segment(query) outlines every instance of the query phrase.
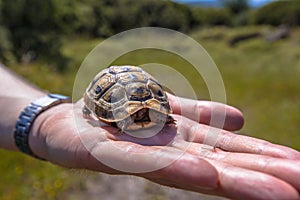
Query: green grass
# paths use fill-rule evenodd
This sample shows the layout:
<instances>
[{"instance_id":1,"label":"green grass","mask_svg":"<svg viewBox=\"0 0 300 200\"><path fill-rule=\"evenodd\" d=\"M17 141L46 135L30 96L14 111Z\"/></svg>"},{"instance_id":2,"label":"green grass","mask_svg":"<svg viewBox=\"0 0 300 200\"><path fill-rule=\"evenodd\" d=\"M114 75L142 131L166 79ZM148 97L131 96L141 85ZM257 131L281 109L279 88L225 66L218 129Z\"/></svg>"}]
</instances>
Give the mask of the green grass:
<instances>
[{"instance_id":1,"label":"green grass","mask_svg":"<svg viewBox=\"0 0 300 200\"><path fill-rule=\"evenodd\" d=\"M233 48L228 47L227 42L229 38L238 33L239 29L232 31L228 30L222 31L224 35L224 39L218 42L210 41L203 41L200 39L217 64L222 74L225 83L228 100L228 103L237 106L244 112L246 123L242 131L242 133L266 139L273 142L283 144L300 150L300 129L297 125L300 120L299 110L300 106L300 81L299 77L300 71L300 53L299 39L300 33L299 29L293 30L291 38L273 43L268 43L262 38L250 40L239 44ZM254 30L263 33L267 32L268 27L260 27ZM197 36L201 39L201 31ZM241 32L245 31L242 28Z\"/></svg>"},{"instance_id":2,"label":"green grass","mask_svg":"<svg viewBox=\"0 0 300 200\"><path fill-rule=\"evenodd\" d=\"M247 27L234 29L222 28L215 28L200 30L190 35L202 44L215 61L222 75L224 81L227 97L227 103L243 110L246 122L240 134L245 134L269 140L269 141L289 146L300 150L300 75L300 29L294 29L290 38L272 43L265 42L263 38L254 39L239 43L234 47L230 47L227 43L232 37L241 33L257 31L263 33L270 31L271 27ZM0 199L57 199L66 197L66 191L76 188L84 189L85 174L80 174L76 171L63 169L48 163L35 160L17 153L0 150L0 165L1 178ZM13 65L9 67L27 79L45 90L72 95L73 81L78 68L89 51L99 43L101 39L90 40L84 39L72 38L65 40L64 53L73 58L66 72L60 73L54 70L48 65L44 63L36 63L25 65ZM199 78L191 77L195 72L187 70L187 62L171 54L148 50L143 50L124 55L114 62L118 64L141 64L149 62L157 62L172 66L181 71L186 77L190 78L199 99L209 99L209 94L206 86Z\"/></svg>"}]
</instances>

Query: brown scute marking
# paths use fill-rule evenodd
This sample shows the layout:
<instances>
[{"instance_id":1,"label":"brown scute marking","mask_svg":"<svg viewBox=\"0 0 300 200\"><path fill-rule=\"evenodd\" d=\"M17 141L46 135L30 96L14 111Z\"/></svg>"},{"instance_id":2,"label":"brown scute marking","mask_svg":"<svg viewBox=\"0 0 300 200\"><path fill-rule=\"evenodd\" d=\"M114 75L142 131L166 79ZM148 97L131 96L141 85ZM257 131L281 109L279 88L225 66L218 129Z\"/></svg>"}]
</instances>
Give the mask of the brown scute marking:
<instances>
[{"instance_id":1,"label":"brown scute marking","mask_svg":"<svg viewBox=\"0 0 300 200\"><path fill-rule=\"evenodd\" d=\"M97 106L95 110L96 117L97 116L103 118L107 118L105 117L109 118L107 114L108 113L106 109L104 109L101 107Z\"/></svg>"},{"instance_id":2,"label":"brown scute marking","mask_svg":"<svg viewBox=\"0 0 300 200\"><path fill-rule=\"evenodd\" d=\"M102 96L102 97L106 102L111 103L115 103L120 101L124 99L125 97L125 89L119 85L115 85L117 84L114 85L105 92Z\"/></svg>"},{"instance_id":3,"label":"brown scute marking","mask_svg":"<svg viewBox=\"0 0 300 200\"><path fill-rule=\"evenodd\" d=\"M96 107L95 110L95 115L101 120L105 122L111 122L115 121L112 111L106 110L100 107Z\"/></svg>"},{"instance_id":4,"label":"brown scute marking","mask_svg":"<svg viewBox=\"0 0 300 200\"><path fill-rule=\"evenodd\" d=\"M91 100L87 93L85 93L83 98L85 105L90 111L94 112L95 108L95 105L93 101L91 101Z\"/></svg>"},{"instance_id":5,"label":"brown scute marking","mask_svg":"<svg viewBox=\"0 0 300 200\"><path fill-rule=\"evenodd\" d=\"M166 102L162 102L155 99L150 99L145 102L147 108L149 108L160 112L164 114L170 114L172 112L170 107L168 103Z\"/></svg>"},{"instance_id":6,"label":"brown scute marking","mask_svg":"<svg viewBox=\"0 0 300 200\"><path fill-rule=\"evenodd\" d=\"M129 72L139 71L143 71L138 67L132 66L112 66L108 68L109 73L113 74L117 74Z\"/></svg>"},{"instance_id":7,"label":"brown scute marking","mask_svg":"<svg viewBox=\"0 0 300 200\"><path fill-rule=\"evenodd\" d=\"M92 88L99 80L100 79L104 77L102 76L104 76L108 73L106 72L107 70L106 69L100 72L96 75L91 83L89 88Z\"/></svg>"},{"instance_id":8,"label":"brown scute marking","mask_svg":"<svg viewBox=\"0 0 300 200\"><path fill-rule=\"evenodd\" d=\"M140 82L144 84L148 83L147 82L147 77L143 74L140 72L129 72L127 73L117 74L117 80L119 84L120 82L120 84L125 86L130 83Z\"/></svg>"},{"instance_id":9,"label":"brown scute marking","mask_svg":"<svg viewBox=\"0 0 300 200\"><path fill-rule=\"evenodd\" d=\"M150 81L150 84L149 82L148 86L152 92L155 99L156 98L158 100L163 101L167 99L167 97L165 93L161 87L159 85L154 82Z\"/></svg>"},{"instance_id":10,"label":"brown scute marking","mask_svg":"<svg viewBox=\"0 0 300 200\"><path fill-rule=\"evenodd\" d=\"M94 85L91 91L91 93L93 93L95 97L94 99L97 100L101 98L103 94L115 84L115 77L109 74L107 74L97 81L97 84ZM97 88L97 86L101 86L102 90L102 91L98 93L96 92Z\"/></svg>"},{"instance_id":11,"label":"brown scute marking","mask_svg":"<svg viewBox=\"0 0 300 200\"><path fill-rule=\"evenodd\" d=\"M129 114L124 106L119 106L119 107L113 110L112 109L112 114L113 116L111 117L115 119L113 120L121 120L126 118L130 116L130 114Z\"/></svg>"},{"instance_id":12,"label":"brown scute marking","mask_svg":"<svg viewBox=\"0 0 300 200\"><path fill-rule=\"evenodd\" d=\"M150 80L156 84L162 89L163 88L161 84L155 79L150 75L149 81Z\"/></svg>"},{"instance_id":13,"label":"brown scute marking","mask_svg":"<svg viewBox=\"0 0 300 200\"><path fill-rule=\"evenodd\" d=\"M95 90L95 94L100 94L102 91L102 87L99 85L97 85Z\"/></svg>"},{"instance_id":14,"label":"brown scute marking","mask_svg":"<svg viewBox=\"0 0 300 200\"><path fill-rule=\"evenodd\" d=\"M143 102L147 100L152 98L152 94L151 93L147 86L148 85L143 84L138 82L139 83L133 83L129 84L125 87L126 89L126 94L128 99L132 101L138 101Z\"/></svg>"}]
</instances>

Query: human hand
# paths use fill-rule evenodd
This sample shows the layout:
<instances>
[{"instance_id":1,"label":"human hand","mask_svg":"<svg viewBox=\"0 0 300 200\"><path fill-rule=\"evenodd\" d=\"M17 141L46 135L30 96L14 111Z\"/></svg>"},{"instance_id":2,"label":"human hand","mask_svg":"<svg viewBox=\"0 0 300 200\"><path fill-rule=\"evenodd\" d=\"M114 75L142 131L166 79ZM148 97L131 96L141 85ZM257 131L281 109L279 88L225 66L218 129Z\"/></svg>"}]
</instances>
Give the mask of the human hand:
<instances>
[{"instance_id":1,"label":"human hand","mask_svg":"<svg viewBox=\"0 0 300 200\"><path fill-rule=\"evenodd\" d=\"M32 133L30 137L30 142L33 152L39 156L59 165L72 168L83 168L113 174L130 174L146 178L160 184L198 192L222 196L237 199L299 199L300 182L298 178L300 174L300 153L292 149L257 139L232 133L226 130L234 131L240 129L243 123L243 118L240 112L234 108L217 103L200 101L195 101L169 96L171 106L174 111L173 117L177 120L176 125L167 126L159 133L149 138L139 138L124 134L120 134L118 130L109 126L100 126L82 117L82 101L75 104L61 104L46 111L39 116L34 124ZM217 124L208 125L212 115L222 115L225 108L226 111L224 126ZM217 134L215 148L210 148L203 143L207 134ZM104 165L101 161L112 161L111 165ZM196 111L200 116L198 120L193 115ZM159 168L160 163L168 163L165 167ZM185 110L181 114L180 110ZM126 169L122 171L120 167ZM125 171L129 169L134 171Z\"/></svg>"}]
</instances>

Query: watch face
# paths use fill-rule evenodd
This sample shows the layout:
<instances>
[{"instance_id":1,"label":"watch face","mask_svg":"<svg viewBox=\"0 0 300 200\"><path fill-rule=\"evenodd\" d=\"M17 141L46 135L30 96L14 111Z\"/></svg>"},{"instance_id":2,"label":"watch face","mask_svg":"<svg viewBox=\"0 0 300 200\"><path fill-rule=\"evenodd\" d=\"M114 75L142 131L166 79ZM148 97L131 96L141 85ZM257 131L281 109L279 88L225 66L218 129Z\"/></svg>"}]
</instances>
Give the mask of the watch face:
<instances>
[{"instance_id":1,"label":"watch face","mask_svg":"<svg viewBox=\"0 0 300 200\"><path fill-rule=\"evenodd\" d=\"M68 100L69 98L70 97L59 94L49 94L48 96L52 98L54 98L64 100Z\"/></svg>"},{"instance_id":2,"label":"watch face","mask_svg":"<svg viewBox=\"0 0 300 200\"><path fill-rule=\"evenodd\" d=\"M50 107L48 106L57 105L58 103L65 102L70 102L70 101L69 97L57 94L50 94L46 96L44 96L42 97L33 102L33 104L37 105L42 107L43 109L44 110L48 108Z\"/></svg>"}]
</instances>

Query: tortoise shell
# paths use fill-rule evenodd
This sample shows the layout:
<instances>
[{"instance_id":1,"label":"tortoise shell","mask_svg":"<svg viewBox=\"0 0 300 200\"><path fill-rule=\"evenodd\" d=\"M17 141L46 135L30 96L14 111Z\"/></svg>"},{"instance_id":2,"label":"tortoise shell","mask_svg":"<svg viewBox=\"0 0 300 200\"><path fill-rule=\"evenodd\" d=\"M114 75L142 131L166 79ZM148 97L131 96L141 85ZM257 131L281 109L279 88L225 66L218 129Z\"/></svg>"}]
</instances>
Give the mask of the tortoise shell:
<instances>
[{"instance_id":1,"label":"tortoise shell","mask_svg":"<svg viewBox=\"0 0 300 200\"><path fill-rule=\"evenodd\" d=\"M83 114L88 114L92 113L101 121L119 128L122 130L136 130L142 128L149 128L159 124L165 124L174 123L174 119L168 114L172 113L166 93L156 79L140 68L135 66L112 66L103 70L96 75L86 90L83 98L85 105L83 109Z\"/></svg>"}]
</instances>

